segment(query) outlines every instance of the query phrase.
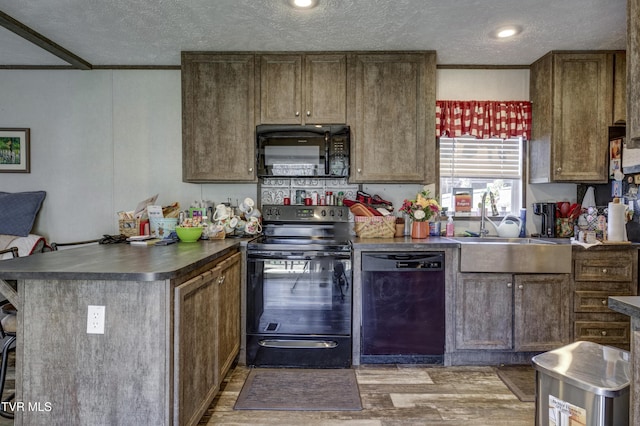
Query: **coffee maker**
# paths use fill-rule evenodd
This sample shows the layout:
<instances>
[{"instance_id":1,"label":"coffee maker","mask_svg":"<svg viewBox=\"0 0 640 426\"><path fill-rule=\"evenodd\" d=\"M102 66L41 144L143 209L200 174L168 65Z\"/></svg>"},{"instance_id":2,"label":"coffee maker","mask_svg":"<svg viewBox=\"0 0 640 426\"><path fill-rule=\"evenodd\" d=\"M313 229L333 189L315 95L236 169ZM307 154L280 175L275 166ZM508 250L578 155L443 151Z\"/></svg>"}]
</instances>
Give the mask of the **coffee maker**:
<instances>
[{"instance_id":1,"label":"coffee maker","mask_svg":"<svg viewBox=\"0 0 640 426\"><path fill-rule=\"evenodd\" d=\"M540 237L555 238L555 223L556 203L533 203L533 214L541 216L541 228Z\"/></svg>"}]
</instances>

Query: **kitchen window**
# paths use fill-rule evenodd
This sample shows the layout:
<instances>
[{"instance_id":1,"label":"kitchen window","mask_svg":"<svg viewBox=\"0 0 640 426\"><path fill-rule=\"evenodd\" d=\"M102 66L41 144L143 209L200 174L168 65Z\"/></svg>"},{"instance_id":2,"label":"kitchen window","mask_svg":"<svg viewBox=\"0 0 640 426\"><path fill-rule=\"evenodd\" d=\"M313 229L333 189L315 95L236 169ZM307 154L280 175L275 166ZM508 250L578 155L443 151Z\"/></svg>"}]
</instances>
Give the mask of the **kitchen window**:
<instances>
[{"instance_id":1,"label":"kitchen window","mask_svg":"<svg viewBox=\"0 0 640 426\"><path fill-rule=\"evenodd\" d=\"M505 139L496 138L484 139L479 139L470 136L453 138L443 137L439 138L440 162L440 189L442 206L454 212L454 199L453 194L454 188L471 188L472 198L471 203L472 215L478 214L483 193L489 189L494 196L495 205L499 215L512 214L518 215L523 202L524 181L524 148L525 142L522 137ZM487 197L485 207L491 216L492 211L489 197Z\"/></svg>"}]
</instances>

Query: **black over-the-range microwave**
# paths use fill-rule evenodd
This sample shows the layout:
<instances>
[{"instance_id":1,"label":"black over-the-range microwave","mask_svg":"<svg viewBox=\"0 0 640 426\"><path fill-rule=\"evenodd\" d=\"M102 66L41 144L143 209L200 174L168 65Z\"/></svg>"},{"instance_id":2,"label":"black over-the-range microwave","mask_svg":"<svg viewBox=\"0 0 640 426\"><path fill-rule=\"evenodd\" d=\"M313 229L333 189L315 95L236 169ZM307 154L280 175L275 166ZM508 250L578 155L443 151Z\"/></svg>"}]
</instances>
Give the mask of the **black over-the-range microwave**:
<instances>
[{"instance_id":1,"label":"black over-the-range microwave","mask_svg":"<svg viewBox=\"0 0 640 426\"><path fill-rule=\"evenodd\" d=\"M348 125L260 125L256 127L257 150L257 169L258 177L349 177L350 129Z\"/></svg>"}]
</instances>

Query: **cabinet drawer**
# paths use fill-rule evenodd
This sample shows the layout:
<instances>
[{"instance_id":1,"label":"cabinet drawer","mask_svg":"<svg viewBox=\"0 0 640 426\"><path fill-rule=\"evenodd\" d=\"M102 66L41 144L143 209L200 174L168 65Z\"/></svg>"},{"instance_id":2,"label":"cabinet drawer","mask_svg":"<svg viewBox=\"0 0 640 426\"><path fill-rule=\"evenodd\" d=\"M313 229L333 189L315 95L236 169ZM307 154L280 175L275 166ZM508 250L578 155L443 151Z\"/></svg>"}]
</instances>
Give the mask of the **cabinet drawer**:
<instances>
[{"instance_id":1,"label":"cabinet drawer","mask_svg":"<svg viewBox=\"0 0 640 426\"><path fill-rule=\"evenodd\" d=\"M581 321L576 321L574 324L574 339L594 342L602 344L613 344L628 343L630 340L630 322L603 322Z\"/></svg>"},{"instance_id":2,"label":"cabinet drawer","mask_svg":"<svg viewBox=\"0 0 640 426\"><path fill-rule=\"evenodd\" d=\"M629 295L629 292L603 291L575 291L574 304L574 312L599 312L610 313L614 312L608 308L608 296L620 296Z\"/></svg>"},{"instance_id":3,"label":"cabinet drawer","mask_svg":"<svg viewBox=\"0 0 640 426\"><path fill-rule=\"evenodd\" d=\"M626 281L632 281L633 279L634 250L624 250L626 251L605 252L583 253L577 255L574 264L574 275L576 281L603 281L607 282Z\"/></svg>"}]
</instances>

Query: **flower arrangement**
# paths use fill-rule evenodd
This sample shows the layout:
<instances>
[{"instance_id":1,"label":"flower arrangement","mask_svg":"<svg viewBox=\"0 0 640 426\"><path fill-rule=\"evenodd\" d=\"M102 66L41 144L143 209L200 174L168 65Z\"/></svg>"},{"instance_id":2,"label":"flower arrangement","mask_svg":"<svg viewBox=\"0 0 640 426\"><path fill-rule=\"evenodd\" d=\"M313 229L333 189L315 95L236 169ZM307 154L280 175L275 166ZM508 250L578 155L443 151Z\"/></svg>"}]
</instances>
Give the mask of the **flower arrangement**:
<instances>
[{"instance_id":1,"label":"flower arrangement","mask_svg":"<svg viewBox=\"0 0 640 426\"><path fill-rule=\"evenodd\" d=\"M441 209L440 205L435 199L430 197L430 193L426 186L424 186L422 191L418 193L415 200L409 200L405 199L401 208L400 211L408 214L414 221L421 222L427 221L432 217L439 214Z\"/></svg>"}]
</instances>

